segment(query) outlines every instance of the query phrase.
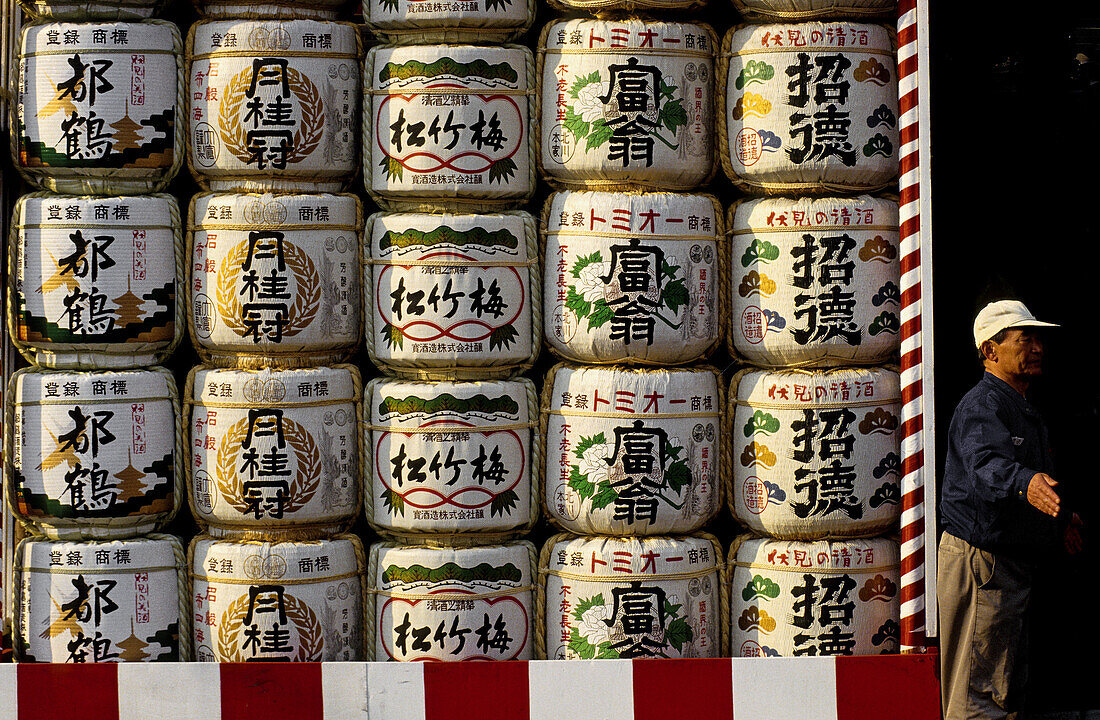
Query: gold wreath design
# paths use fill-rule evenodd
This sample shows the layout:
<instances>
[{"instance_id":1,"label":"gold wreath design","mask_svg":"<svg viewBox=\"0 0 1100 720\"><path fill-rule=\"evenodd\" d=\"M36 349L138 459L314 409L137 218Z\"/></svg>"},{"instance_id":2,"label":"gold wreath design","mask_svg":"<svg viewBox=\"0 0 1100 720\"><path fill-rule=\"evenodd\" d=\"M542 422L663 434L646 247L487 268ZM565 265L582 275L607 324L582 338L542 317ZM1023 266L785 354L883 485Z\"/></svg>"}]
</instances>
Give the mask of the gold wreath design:
<instances>
[{"instance_id":1,"label":"gold wreath design","mask_svg":"<svg viewBox=\"0 0 1100 720\"><path fill-rule=\"evenodd\" d=\"M288 310L286 327L282 332L282 337L292 337L308 327L316 315L320 300L321 289L315 265L307 253L293 243L283 241L284 261L296 278L296 300ZM231 330L242 337L248 335L248 329L241 319L242 308L237 283L239 271L248 256L248 241L242 241L223 259L217 274L217 290L216 297L219 314Z\"/></svg>"},{"instance_id":2,"label":"gold wreath design","mask_svg":"<svg viewBox=\"0 0 1100 720\"><path fill-rule=\"evenodd\" d=\"M315 614L306 603L284 592L285 611L289 622L293 625L298 635L296 652L290 660L296 662L315 662L321 660L324 648L322 627ZM218 621L218 644L219 660L223 662L243 662L249 659L241 649L239 638L244 626L243 620L247 612L249 597L246 593L230 604Z\"/></svg>"},{"instance_id":3,"label":"gold wreath design","mask_svg":"<svg viewBox=\"0 0 1100 720\"><path fill-rule=\"evenodd\" d=\"M287 67L287 78L289 89L296 98L301 111L302 119L300 126L295 130L292 150L288 153L286 161L288 165L300 162L316 149L322 137L324 125L324 104L317 86L304 74L291 67ZM231 79L222 95L219 105L219 134L232 154L243 163L248 164L252 156L248 149L247 132L240 118L240 111L251 83L252 68L245 68Z\"/></svg>"},{"instance_id":4,"label":"gold wreath design","mask_svg":"<svg viewBox=\"0 0 1100 720\"><path fill-rule=\"evenodd\" d=\"M297 462L297 473L290 483L290 495L284 507L284 512L294 512L306 505L318 490L321 474L320 452L308 431L300 425L284 417L283 430L286 441L294 450ZM220 441L217 454L217 484L219 491L233 507L243 513L247 512L248 506L244 498L243 480L236 465L241 444L247 436L249 420L245 418L235 423Z\"/></svg>"}]
</instances>

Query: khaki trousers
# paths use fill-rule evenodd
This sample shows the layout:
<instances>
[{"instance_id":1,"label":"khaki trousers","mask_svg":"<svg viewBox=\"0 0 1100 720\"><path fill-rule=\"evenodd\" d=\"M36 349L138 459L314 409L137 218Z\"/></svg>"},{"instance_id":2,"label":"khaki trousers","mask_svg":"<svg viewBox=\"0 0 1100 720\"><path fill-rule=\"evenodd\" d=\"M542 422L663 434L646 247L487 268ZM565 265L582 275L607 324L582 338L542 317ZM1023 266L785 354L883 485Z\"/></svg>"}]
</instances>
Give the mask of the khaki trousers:
<instances>
[{"instance_id":1,"label":"khaki trousers","mask_svg":"<svg viewBox=\"0 0 1100 720\"><path fill-rule=\"evenodd\" d=\"M1031 565L1007 555L979 549L945 532L941 538L938 551L938 590L942 706L945 720L980 720L1015 719L1021 716L1027 671L1027 613L1032 574Z\"/></svg>"}]
</instances>

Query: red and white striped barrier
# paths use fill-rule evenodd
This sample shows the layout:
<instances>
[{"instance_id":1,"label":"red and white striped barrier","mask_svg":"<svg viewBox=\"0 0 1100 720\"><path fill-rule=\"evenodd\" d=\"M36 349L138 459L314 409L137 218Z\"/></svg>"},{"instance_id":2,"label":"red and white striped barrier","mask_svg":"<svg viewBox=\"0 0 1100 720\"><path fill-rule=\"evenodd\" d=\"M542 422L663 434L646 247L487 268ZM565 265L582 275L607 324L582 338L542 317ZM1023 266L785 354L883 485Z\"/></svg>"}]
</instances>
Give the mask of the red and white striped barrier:
<instances>
[{"instance_id":1,"label":"red and white striped barrier","mask_svg":"<svg viewBox=\"0 0 1100 720\"><path fill-rule=\"evenodd\" d=\"M934 655L906 655L826 658L749 658L702 660L626 660L459 663L144 664L58 665L0 665L0 699L0 720L47 720L76 715L85 720L259 720L621 720L667 720L671 718L769 720L926 720L939 716L939 693Z\"/></svg>"},{"instance_id":2,"label":"red and white striped barrier","mask_svg":"<svg viewBox=\"0 0 1100 720\"><path fill-rule=\"evenodd\" d=\"M924 434L926 390L931 394L931 387L924 388L922 280L924 276L922 258L920 134L918 6L924 6L917 0L899 0L898 41L898 70L901 150L899 184L900 200L901 286L902 296L901 329L902 433L902 479L900 617L902 652L919 651L925 644L925 490Z\"/></svg>"}]
</instances>

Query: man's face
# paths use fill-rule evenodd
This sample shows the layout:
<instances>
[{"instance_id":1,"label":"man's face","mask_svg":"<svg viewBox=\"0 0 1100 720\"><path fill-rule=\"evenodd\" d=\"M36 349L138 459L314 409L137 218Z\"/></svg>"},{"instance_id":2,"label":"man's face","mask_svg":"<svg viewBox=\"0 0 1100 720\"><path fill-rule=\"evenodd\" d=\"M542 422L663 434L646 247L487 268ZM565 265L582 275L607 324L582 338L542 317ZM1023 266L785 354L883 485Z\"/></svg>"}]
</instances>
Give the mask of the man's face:
<instances>
[{"instance_id":1,"label":"man's face","mask_svg":"<svg viewBox=\"0 0 1100 720\"><path fill-rule=\"evenodd\" d=\"M1032 328L1008 329L1008 334L1002 343L993 343L995 352L995 365L1007 375L1027 380L1042 375L1042 365L1043 343L1038 331Z\"/></svg>"}]
</instances>

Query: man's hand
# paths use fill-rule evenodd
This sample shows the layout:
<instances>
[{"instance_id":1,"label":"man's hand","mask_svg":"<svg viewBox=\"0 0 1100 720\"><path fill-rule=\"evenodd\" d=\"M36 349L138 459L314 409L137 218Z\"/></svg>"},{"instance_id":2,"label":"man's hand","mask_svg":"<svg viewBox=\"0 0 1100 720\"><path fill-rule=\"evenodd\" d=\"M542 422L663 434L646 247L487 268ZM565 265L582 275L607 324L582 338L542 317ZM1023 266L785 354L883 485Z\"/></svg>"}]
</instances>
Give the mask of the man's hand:
<instances>
[{"instance_id":1,"label":"man's hand","mask_svg":"<svg viewBox=\"0 0 1100 720\"><path fill-rule=\"evenodd\" d=\"M1027 490L1027 501L1038 510L1053 517L1057 516L1060 510L1060 498L1053 489L1059 483L1046 473L1036 473L1030 480Z\"/></svg>"}]
</instances>

